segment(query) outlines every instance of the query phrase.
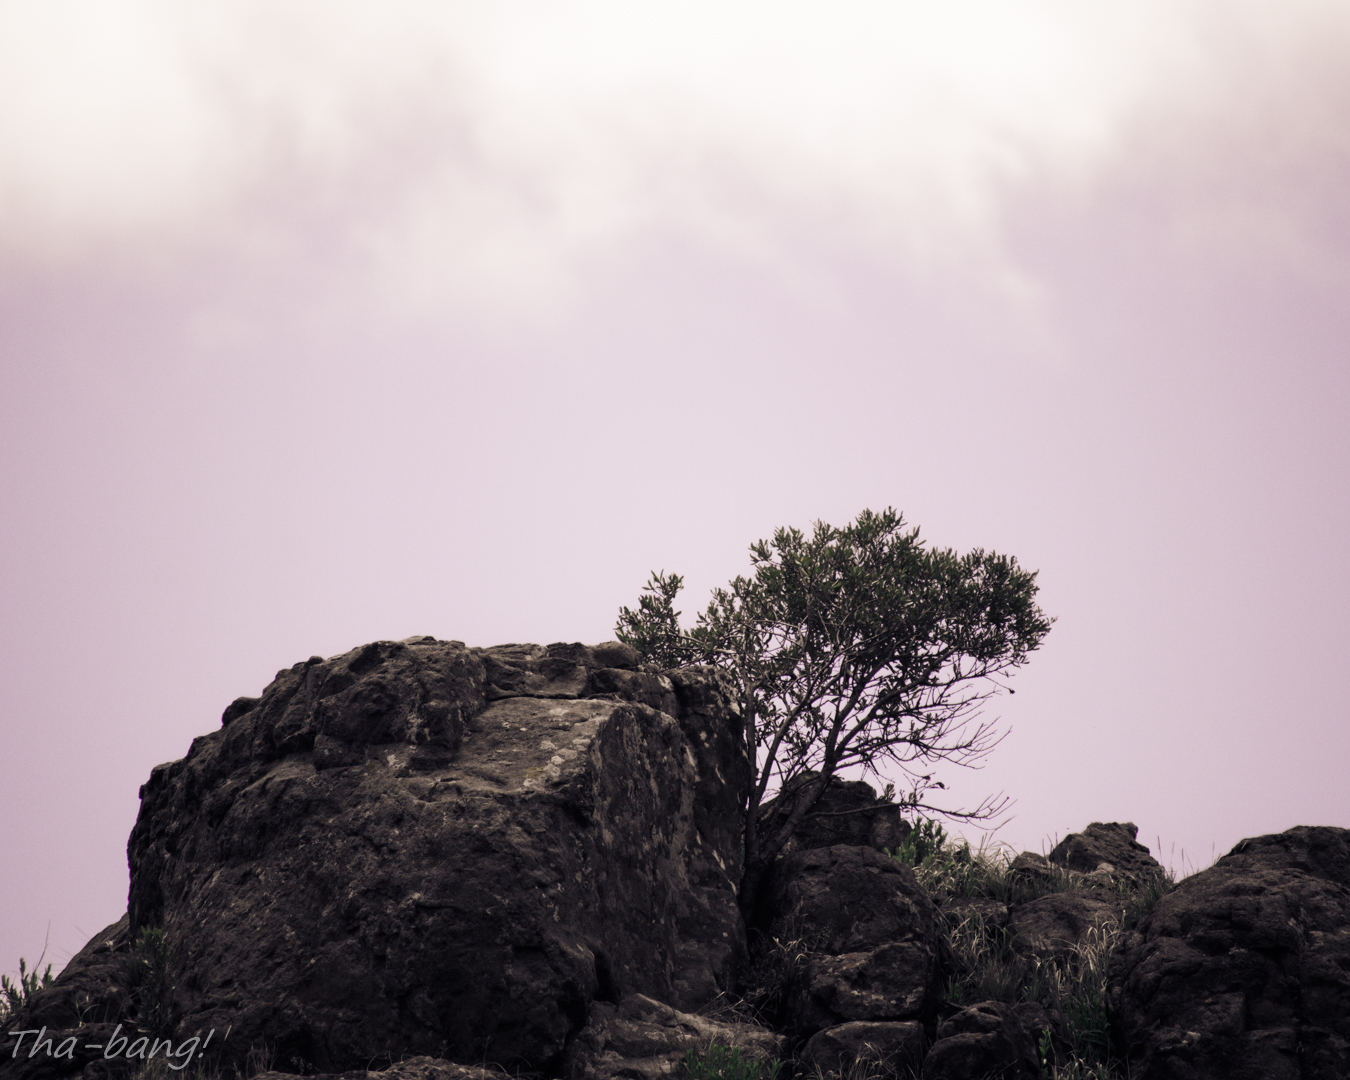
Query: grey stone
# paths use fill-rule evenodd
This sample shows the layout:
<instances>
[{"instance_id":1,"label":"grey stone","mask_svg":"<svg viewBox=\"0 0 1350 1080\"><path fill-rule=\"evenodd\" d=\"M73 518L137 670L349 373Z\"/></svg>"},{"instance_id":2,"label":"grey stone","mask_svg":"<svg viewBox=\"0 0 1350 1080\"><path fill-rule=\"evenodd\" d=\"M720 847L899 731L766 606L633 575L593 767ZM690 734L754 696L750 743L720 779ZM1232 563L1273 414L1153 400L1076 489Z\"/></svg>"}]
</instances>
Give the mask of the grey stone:
<instances>
[{"instance_id":1,"label":"grey stone","mask_svg":"<svg viewBox=\"0 0 1350 1080\"><path fill-rule=\"evenodd\" d=\"M1050 852L1048 859L1050 863L1084 874L1092 874L1101 871L1107 885L1116 882L1136 888L1166 874L1165 869L1151 856L1147 847L1137 842L1137 828L1132 822L1121 823L1090 823L1083 832L1068 835Z\"/></svg>"},{"instance_id":2,"label":"grey stone","mask_svg":"<svg viewBox=\"0 0 1350 1080\"><path fill-rule=\"evenodd\" d=\"M1036 1080L1041 1071L1035 1040L1015 1007L1001 1002L987 1001L965 1009L943 1022L937 1029L937 1039L923 1063L922 1080L983 1080L996 1077L1000 1080Z\"/></svg>"},{"instance_id":3,"label":"grey stone","mask_svg":"<svg viewBox=\"0 0 1350 1080\"><path fill-rule=\"evenodd\" d=\"M769 895L772 935L782 940L802 939L817 951L832 954L861 951L892 942L913 941L932 951L936 946L936 910L910 868L868 847L838 845L827 848L799 851L776 862L770 882Z\"/></svg>"},{"instance_id":4,"label":"grey stone","mask_svg":"<svg viewBox=\"0 0 1350 1080\"><path fill-rule=\"evenodd\" d=\"M783 854L838 845L868 846L880 851L899 849L912 830L912 825L900 816L900 809L895 803L879 799L874 789L864 781L846 781L836 776L831 778L819 801L798 825L783 850ZM761 832L765 836L774 832L792 808L792 793L815 780L818 774L809 772L796 777L787 787L787 797L783 793L765 803L760 812Z\"/></svg>"},{"instance_id":5,"label":"grey stone","mask_svg":"<svg viewBox=\"0 0 1350 1080\"><path fill-rule=\"evenodd\" d=\"M1183 1076L1197 1080L1251 1080L1282 1077L1325 1080L1350 1078L1350 830L1328 827L1297 827L1284 832L1243 841L1210 868L1180 882L1122 940L1108 967L1107 1007L1118 1036L1127 1049L1133 1076L1145 1080Z\"/></svg>"},{"instance_id":6,"label":"grey stone","mask_svg":"<svg viewBox=\"0 0 1350 1080\"><path fill-rule=\"evenodd\" d=\"M186 759L153 770L129 844L131 929L162 925L174 947L180 1030L231 1029L224 1068L251 1045L267 1042L287 1069L335 1072L410 1054L548 1071L587 1021L593 1003L640 992L692 1008L731 986L745 944L737 904L740 808L749 778L731 684L725 675L700 667L664 674L635 671L621 647L511 645L481 650L430 638L374 643L326 661L317 657L280 672L253 707L232 710L220 731L194 740ZM631 665L604 669L601 657Z\"/></svg>"},{"instance_id":7,"label":"grey stone","mask_svg":"<svg viewBox=\"0 0 1350 1080\"><path fill-rule=\"evenodd\" d=\"M923 1025L917 1021L894 1022L852 1022L825 1029L813 1035L799 1054L800 1063L822 1075L833 1073L843 1076L858 1063L877 1067L887 1075L911 1075L921 1062L928 1044Z\"/></svg>"},{"instance_id":8,"label":"grey stone","mask_svg":"<svg viewBox=\"0 0 1350 1080\"><path fill-rule=\"evenodd\" d=\"M925 942L915 940L888 944L870 951L811 958L794 996L793 1019L796 1032L803 1035L851 1021L933 1020L936 1008L937 974L934 949Z\"/></svg>"},{"instance_id":9,"label":"grey stone","mask_svg":"<svg viewBox=\"0 0 1350 1080\"><path fill-rule=\"evenodd\" d=\"M589 1022L569 1048L562 1074L574 1080L610 1080L621 1077L630 1080L664 1080L682 1075L689 1050L704 1053L713 1043L740 1051L744 1056L766 1060L781 1059L786 1051L786 1040L765 1028L751 1024L722 1022L698 1015L681 1012L648 997L634 993L620 1004L596 1003Z\"/></svg>"},{"instance_id":10,"label":"grey stone","mask_svg":"<svg viewBox=\"0 0 1350 1080\"><path fill-rule=\"evenodd\" d=\"M1034 880L1049 881L1058 880L1059 876L1055 868L1044 855L1028 851L1024 851L1014 858L1009 865L1009 875L1015 877L1020 876Z\"/></svg>"},{"instance_id":11,"label":"grey stone","mask_svg":"<svg viewBox=\"0 0 1350 1080\"><path fill-rule=\"evenodd\" d=\"M1118 928L1122 920L1123 904L1106 901L1094 892L1070 891L1049 894L1013 907L1010 912L1007 925L1013 933L1013 947L1021 952L1046 958L1068 956L1092 935L1097 935L1099 945L1105 936Z\"/></svg>"}]
</instances>

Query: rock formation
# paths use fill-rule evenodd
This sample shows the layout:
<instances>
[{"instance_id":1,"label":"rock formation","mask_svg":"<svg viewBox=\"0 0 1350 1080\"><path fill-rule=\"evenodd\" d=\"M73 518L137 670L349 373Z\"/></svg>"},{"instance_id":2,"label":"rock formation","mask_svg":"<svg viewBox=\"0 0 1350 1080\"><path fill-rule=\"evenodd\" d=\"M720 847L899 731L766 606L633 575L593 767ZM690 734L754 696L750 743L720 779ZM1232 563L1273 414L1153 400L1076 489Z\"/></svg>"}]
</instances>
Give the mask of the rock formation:
<instances>
[{"instance_id":1,"label":"rock formation","mask_svg":"<svg viewBox=\"0 0 1350 1080\"><path fill-rule=\"evenodd\" d=\"M231 1030L231 1046L268 1045L280 1068L339 1072L412 1053L549 1071L587 1021L593 1003L643 993L687 1008L729 987L744 946L736 899L740 808L749 774L725 677L707 668L660 674L642 670L626 646L512 646L483 650L429 638L375 643L331 659L315 658L282 671L258 699L240 699L226 709L221 730L194 740L186 758L153 770L130 842L130 931L161 925L172 943L177 1031Z\"/></svg>"},{"instance_id":2,"label":"rock formation","mask_svg":"<svg viewBox=\"0 0 1350 1080\"><path fill-rule=\"evenodd\" d=\"M1065 1062L1070 1032L1057 1004L1020 1001L1018 987L965 978L981 955L1056 979L1117 939L1106 991L1111 1022L1135 1078L1350 1080L1350 830L1308 827L1250 840L1170 893L1131 823L1093 823L1044 855L1022 852L994 887L973 888L926 867L927 891L913 870L884 852L902 844L910 826L866 784L834 780L768 876L755 929L760 957L779 957L771 992L757 1000L746 983L746 934L737 900L741 829L750 773L731 682L711 667L657 672L622 644L474 647L426 637L374 644L286 669L256 698L239 698L225 710L220 730L194 740L185 759L152 770L129 844L129 914L96 935L49 987L38 991L8 1026L33 1042L0 1057L0 1080L129 1080L140 1060L102 1053L104 1046L163 1040L182 1066L211 1043L210 1072L288 1080L498 1080L524 1072L573 1080L663 1080L680 1076L689 1050L792 1060L797 1073L920 1075L928 1080L1037 1077L1045 1060Z\"/></svg>"},{"instance_id":3,"label":"rock formation","mask_svg":"<svg viewBox=\"0 0 1350 1080\"><path fill-rule=\"evenodd\" d=\"M1182 881L1121 941L1109 968L1108 1003L1120 1039L1127 1048L1135 1077L1143 1079L1183 1077L1199 1080L1343 1080L1350 1075L1350 829L1298 826L1283 833L1244 840L1212 867Z\"/></svg>"}]
</instances>

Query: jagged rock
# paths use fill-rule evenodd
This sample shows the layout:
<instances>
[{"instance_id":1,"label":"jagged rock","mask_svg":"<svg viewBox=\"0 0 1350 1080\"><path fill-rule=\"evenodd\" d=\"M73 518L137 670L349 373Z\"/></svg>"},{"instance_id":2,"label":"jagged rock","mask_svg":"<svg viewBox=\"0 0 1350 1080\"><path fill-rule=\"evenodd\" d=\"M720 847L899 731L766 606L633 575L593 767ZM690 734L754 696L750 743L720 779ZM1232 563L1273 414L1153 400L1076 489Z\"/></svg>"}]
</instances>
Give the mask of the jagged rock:
<instances>
[{"instance_id":1,"label":"jagged rock","mask_svg":"<svg viewBox=\"0 0 1350 1080\"><path fill-rule=\"evenodd\" d=\"M1035 1038L1017 1007L1000 1002L987 1001L965 1009L946 1020L937 1029L937 1039L923 1062L922 1080L1036 1080L1041 1074Z\"/></svg>"},{"instance_id":2,"label":"jagged rock","mask_svg":"<svg viewBox=\"0 0 1350 1080\"><path fill-rule=\"evenodd\" d=\"M1068 835L1049 853L1048 862L1085 874L1102 873L1108 884L1113 880L1136 887L1165 875L1166 871L1150 854L1146 846L1136 841L1137 827L1132 823L1090 823L1083 832Z\"/></svg>"},{"instance_id":3,"label":"jagged rock","mask_svg":"<svg viewBox=\"0 0 1350 1080\"><path fill-rule=\"evenodd\" d=\"M1059 880L1059 875L1055 868L1044 855L1028 851L1024 851L1011 861L1008 870L1009 876L1014 877L1021 876L1032 880L1051 881Z\"/></svg>"},{"instance_id":4,"label":"jagged rock","mask_svg":"<svg viewBox=\"0 0 1350 1080\"><path fill-rule=\"evenodd\" d=\"M958 926L967 921L976 920L988 931L995 932L1008 926L1009 920L1009 907L1003 903L990 898L974 897L954 897L944 901L939 910L950 926Z\"/></svg>"},{"instance_id":5,"label":"jagged rock","mask_svg":"<svg viewBox=\"0 0 1350 1080\"><path fill-rule=\"evenodd\" d=\"M726 1023L679 1011L643 995L633 993L617 1006L611 1003L595 1003L589 1022L569 1048L562 1073L573 1080L609 1080L620 1077L630 1080L661 1080L682 1075L688 1051L705 1052L713 1043L740 1050L743 1055L768 1060L783 1058L787 1040L760 1026L740 1023Z\"/></svg>"},{"instance_id":6,"label":"jagged rock","mask_svg":"<svg viewBox=\"0 0 1350 1080\"><path fill-rule=\"evenodd\" d=\"M0 1074L8 1080L49 1080L90 1068L107 1073L101 1049L112 1039L118 1022L128 1011L127 962L131 945L127 915L99 932L71 959L49 987L36 990L23 1010L11 1018L4 1031L37 1031L52 1041L52 1052L29 1053L37 1044L37 1036L28 1036L21 1047L17 1038L7 1034L0 1050ZM53 1052L74 1036L70 1057L56 1058ZM131 1064L115 1061L113 1072L130 1073Z\"/></svg>"},{"instance_id":7,"label":"jagged rock","mask_svg":"<svg viewBox=\"0 0 1350 1080\"><path fill-rule=\"evenodd\" d=\"M898 1022L852 1022L825 1029L812 1036L800 1053L800 1063L822 1075L833 1073L843 1076L857 1063L877 1067L883 1075L900 1076L911 1075L921 1062L928 1043L923 1025L916 1021ZM879 1070L869 1069L869 1075Z\"/></svg>"},{"instance_id":8,"label":"jagged rock","mask_svg":"<svg viewBox=\"0 0 1350 1080\"><path fill-rule=\"evenodd\" d=\"M937 983L934 948L924 941L913 939L904 942L890 943L870 951L831 956L817 956L808 961L793 998L792 1014L795 1031L802 1036L847 1022L914 1020L931 1023L935 1015Z\"/></svg>"},{"instance_id":9,"label":"jagged rock","mask_svg":"<svg viewBox=\"0 0 1350 1080\"><path fill-rule=\"evenodd\" d=\"M1108 902L1091 892L1072 891L1052 893L1013 907L1010 912L1007 926L1013 933L1013 947L1023 953L1047 958L1067 956L1091 935L1103 936L1119 927L1122 919L1122 905Z\"/></svg>"},{"instance_id":10,"label":"jagged rock","mask_svg":"<svg viewBox=\"0 0 1350 1080\"><path fill-rule=\"evenodd\" d=\"M461 1061L548 1070L586 1021L593 1002L641 992L693 1007L729 986L744 942L736 899L740 810L749 778L730 682L712 669L641 671L626 646L518 645L473 650L460 643L417 638L368 645L327 661L317 657L280 673L259 699L232 704L220 731L194 740L186 759L153 770L129 844L131 927L163 926L174 948L180 1030L231 1029L226 1055L265 1041L289 1069L339 1071L409 1054L442 1054Z\"/></svg>"},{"instance_id":11,"label":"jagged rock","mask_svg":"<svg viewBox=\"0 0 1350 1080\"><path fill-rule=\"evenodd\" d=\"M321 1074L308 1076L305 1080L509 1080L510 1074L490 1068L461 1065L442 1059L425 1056L416 1056L399 1062L379 1071L355 1070L333 1074ZM297 1080L296 1074L271 1070L255 1074L252 1080Z\"/></svg>"},{"instance_id":12,"label":"jagged rock","mask_svg":"<svg viewBox=\"0 0 1350 1080\"><path fill-rule=\"evenodd\" d=\"M1283 833L1244 840L1212 867L1180 882L1123 939L1108 967L1108 1007L1112 1022L1129 1055L1132 1076L1142 1080L1183 1077L1193 1080L1279 1080L1285 1078L1340 1080L1350 1076L1350 829L1298 826Z\"/></svg>"},{"instance_id":13,"label":"jagged rock","mask_svg":"<svg viewBox=\"0 0 1350 1080\"><path fill-rule=\"evenodd\" d=\"M868 846L880 851L899 849L912 830L912 825L901 817L898 804L878 798L874 789L864 781L846 781L834 775L819 800L798 826L783 850L783 854L838 845ZM775 831L791 810L792 799L781 794L763 805L760 812L761 834L768 835ZM786 788L789 795L819 775L808 771L795 778Z\"/></svg>"},{"instance_id":14,"label":"jagged rock","mask_svg":"<svg viewBox=\"0 0 1350 1080\"><path fill-rule=\"evenodd\" d=\"M833 954L866 950L891 942L914 942L932 952L936 946L936 909L909 867L868 847L837 845L832 847L795 852L775 864L769 888L771 934L781 940L803 939L816 951Z\"/></svg>"}]
</instances>

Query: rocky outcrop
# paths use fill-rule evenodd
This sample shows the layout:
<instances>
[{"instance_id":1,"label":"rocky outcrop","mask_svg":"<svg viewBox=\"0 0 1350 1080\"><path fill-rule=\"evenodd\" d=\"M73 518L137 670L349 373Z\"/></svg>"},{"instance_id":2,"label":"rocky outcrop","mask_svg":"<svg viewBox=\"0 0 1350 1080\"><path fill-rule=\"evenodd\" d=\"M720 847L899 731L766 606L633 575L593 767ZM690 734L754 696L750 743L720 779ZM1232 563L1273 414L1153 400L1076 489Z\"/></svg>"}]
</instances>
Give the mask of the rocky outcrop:
<instances>
[{"instance_id":1,"label":"rocky outcrop","mask_svg":"<svg viewBox=\"0 0 1350 1080\"><path fill-rule=\"evenodd\" d=\"M49 987L36 991L6 1027L28 1043L0 1056L0 1080L129 1080L147 1066L134 1050L154 1042L187 1067L272 1080L492 1080L527 1073L556 1080L663 1080L679 1075L691 1050L711 1070L787 1056L796 1075L885 1071L937 1080L1036 1076L1046 1057L1105 1053L1096 965L1119 937L1109 970L1106 1007L1134 1078L1350 1078L1350 830L1308 827L1250 840L1172 892L1130 823L1093 823L1043 856L1024 851L1004 872L964 849L945 848L928 897L913 870L879 850L900 846L908 826L867 785L835 781L766 878L754 913L761 949L750 987L737 984L745 944L737 893L743 808L750 779L731 682L711 668L653 671L623 644L471 647L416 637L286 668L260 696L236 699L218 731L193 741L187 757L152 771L128 849L132 875L128 915L96 935ZM746 993L720 1020L698 1014L714 997Z\"/></svg>"},{"instance_id":2,"label":"rocky outcrop","mask_svg":"<svg viewBox=\"0 0 1350 1080\"><path fill-rule=\"evenodd\" d=\"M811 955L796 974L790 1007L794 1029L801 1037L848 1022L914 1020L932 1024L936 1008L939 944L935 909L911 869L869 847L838 845L829 848L801 850L777 862L770 883L771 934L779 940L798 940Z\"/></svg>"},{"instance_id":3,"label":"rocky outcrop","mask_svg":"<svg viewBox=\"0 0 1350 1080\"><path fill-rule=\"evenodd\" d=\"M1103 899L1101 893L1082 891L1066 891L1046 895L1014 907L1008 916L1007 925L1013 936L1013 947L1019 952L1042 958L1067 958L1086 939L1094 935L1101 942L1122 923L1122 905L1116 896L1111 900Z\"/></svg>"},{"instance_id":4,"label":"rocky outcrop","mask_svg":"<svg viewBox=\"0 0 1350 1080\"><path fill-rule=\"evenodd\" d=\"M704 1054L714 1045L739 1053L744 1058L768 1062L785 1056L787 1039L754 1024L721 1022L701 1016L681 1012L641 994L631 994L620 1004L596 1003L588 1024L569 1048L562 1075L585 1080L665 1080L682 1075L689 1051Z\"/></svg>"},{"instance_id":5,"label":"rocky outcrop","mask_svg":"<svg viewBox=\"0 0 1350 1080\"><path fill-rule=\"evenodd\" d=\"M899 849L911 832L912 825L900 816L900 807L892 801L878 798L874 789L865 782L832 777L816 804L798 825L783 850L782 854L842 845L871 847L879 851ZM786 788L787 796L782 794L765 803L760 812L760 829L762 837L774 833L792 810L794 792L817 778L817 772L807 772L796 777Z\"/></svg>"},{"instance_id":6,"label":"rocky outcrop","mask_svg":"<svg viewBox=\"0 0 1350 1080\"><path fill-rule=\"evenodd\" d=\"M342 1071L414 1053L548 1071L587 1022L593 1004L640 992L689 1008L729 988L743 943L736 899L740 809L749 777L729 683L711 668L659 673L641 668L625 645L468 648L461 643L416 638L371 644L328 660L316 657L281 672L258 699L239 699L226 710L222 730L194 740L186 759L153 770L129 844L131 929L162 925L173 945L179 1031L231 1030L231 1047L267 1043L289 1070Z\"/></svg>"},{"instance_id":7,"label":"rocky outcrop","mask_svg":"<svg viewBox=\"0 0 1350 1080\"><path fill-rule=\"evenodd\" d=\"M1044 1010L1033 1004L1017 1006L988 1000L962 1010L939 1025L936 1041L923 1062L922 1080L1037 1080L1042 1074L1037 1049L1038 1025L1045 1025Z\"/></svg>"},{"instance_id":8,"label":"rocky outcrop","mask_svg":"<svg viewBox=\"0 0 1350 1080\"><path fill-rule=\"evenodd\" d=\"M910 939L930 946L935 940L935 908L910 868L868 847L838 845L829 848L800 851L777 862L770 882L771 934L778 939L803 939L816 951L831 954L855 952Z\"/></svg>"},{"instance_id":9,"label":"rocky outcrop","mask_svg":"<svg viewBox=\"0 0 1350 1080\"><path fill-rule=\"evenodd\" d=\"M922 1061L928 1040L922 1024L916 1021L898 1022L850 1022L820 1031L809 1040L800 1052L799 1059L802 1065L822 1076L833 1073L844 1077L861 1065L868 1075L899 1076L912 1075Z\"/></svg>"},{"instance_id":10,"label":"rocky outcrop","mask_svg":"<svg viewBox=\"0 0 1350 1080\"><path fill-rule=\"evenodd\" d=\"M1049 863L1087 875L1098 874L1110 882L1138 888L1164 875L1166 870L1150 855L1148 847L1136 841L1137 828L1132 822L1120 823L1090 823L1082 833L1070 834L1051 851L1048 857Z\"/></svg>"},{"instance_id":11,"label":"rocky outcrop","mask_svg":"<svg viewBox=\"0 0 1350 1080\"><path fill-rule=\"evenodd\" d=\"M1193 1080L1279 1080L1285 1078L1340 1080L1350 1076L1350 829L1299 826L1282 833L1243 841L1212 867L1179 883L1121 941L1108 972L1108 1005L1118 1037L1127 1048L1134 1077L1143 1079L1183 1077Z\"/></svg>"}]
</instances>

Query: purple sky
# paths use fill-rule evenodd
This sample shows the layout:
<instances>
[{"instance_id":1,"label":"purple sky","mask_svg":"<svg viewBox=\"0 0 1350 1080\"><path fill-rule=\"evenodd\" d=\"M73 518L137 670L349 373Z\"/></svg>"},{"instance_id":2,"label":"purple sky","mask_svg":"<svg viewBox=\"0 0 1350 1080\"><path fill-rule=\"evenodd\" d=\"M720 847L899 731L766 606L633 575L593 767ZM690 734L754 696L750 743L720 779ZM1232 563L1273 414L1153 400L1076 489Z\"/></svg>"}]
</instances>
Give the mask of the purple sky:
<instances>
[{"instance_id":1,"label":"purple sky","mask_svg":"<svg viewBox=\"0 0 1350 1080\"><path fill-rule=\"evenodd\" d=\"M1037 851L1094 820L1130 820L1177 870L1206 865L1243 837L1310 823L1350 826L1350 724L1346 708L1350 438L1350 10L1339 2L1217 3L615 4L77 3L19 0L0 7L0 780L9 810L0 837L0 971L43 951L56 968L126 907L125 844L151 767L182 756L236 695L258 693L280 667L375 640L427 633L477 644L604 640L653 568L686 574L685 612L748 565L747 546L775 529L895 505L935 545L1005 551L1040 572L1041 602L1059 623L992 712L1012 731L979 773L939 773L962 803L1002 790L1017 801L997 840Z\"/></svg>"}]
</instances>

